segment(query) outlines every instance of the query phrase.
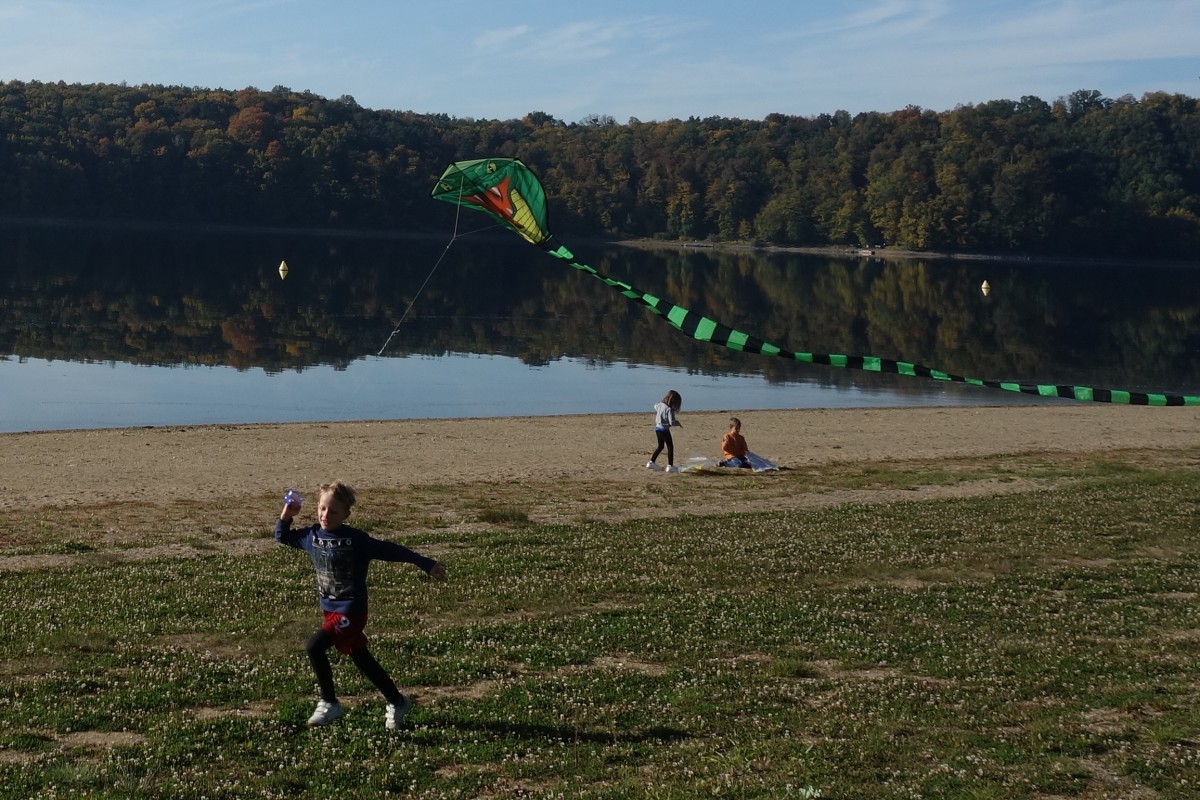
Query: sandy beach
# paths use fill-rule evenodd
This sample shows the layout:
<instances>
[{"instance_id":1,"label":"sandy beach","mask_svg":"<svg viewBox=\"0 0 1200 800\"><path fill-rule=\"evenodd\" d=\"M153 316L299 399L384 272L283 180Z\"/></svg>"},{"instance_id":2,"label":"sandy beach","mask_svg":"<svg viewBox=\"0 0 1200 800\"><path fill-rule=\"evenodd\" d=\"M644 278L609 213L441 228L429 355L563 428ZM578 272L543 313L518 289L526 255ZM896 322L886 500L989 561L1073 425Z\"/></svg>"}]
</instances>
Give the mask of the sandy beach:
<instances>
[{"instance_id":1,"label":"sandy beach","mask_svg":"<svg viewBox=\"0 0 1200 800\"><path fill-rule=\"evenodd\" d=\"M393 491L409 486L460 484L584 485L594 495L667 481L695 480L694 476L656 474L643 467L654 442L651 413L640 414L230 426L167 427L0 434L0 508L28 514L42 508L128 503L189 506L218 498L273 498L292 485L306 492L325 480L342 479L368 494L372 489ZM854 462L887 462L1032 453L1150 452L1200 447L1200 409L1057 404L1043 406L705 412L681 415L682 428L676 430L677 462L693 456L716 457L730 414L740 416L750 448L791 470Z\"/></svg>"}]
</instances>

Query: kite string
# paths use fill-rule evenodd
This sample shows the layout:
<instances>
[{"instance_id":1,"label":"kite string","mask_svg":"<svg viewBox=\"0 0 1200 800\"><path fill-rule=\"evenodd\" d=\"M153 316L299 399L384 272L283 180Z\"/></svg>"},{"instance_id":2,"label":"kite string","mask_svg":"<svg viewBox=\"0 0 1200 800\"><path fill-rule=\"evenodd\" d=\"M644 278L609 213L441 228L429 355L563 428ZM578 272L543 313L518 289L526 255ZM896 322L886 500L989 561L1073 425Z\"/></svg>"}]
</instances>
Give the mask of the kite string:
<instances>
[{"instance_id":1,"label":"kite string","mask_svg":"<svg viewBox=\"0 0 1200 800\"><path fill-rule=\"evenodd\" d=\"M456 202L455 207L456 211L453 229L450 239L428 274L408 305L396 326L377 353L377 357L382 355L392 340L397 334L414 306L417 299L423 291L449 251L451 246L459 236L458 232L461 204ZM460 179L459 198L461 202L463 181Z\"/></svg>"},{"instance_id":2,"label":"kite string","mask_svg":"<svg viewBox=\"0 0 1200 800\"><path fill-rule=\"evenodd\" d=\"M432 268L406 308L401 318L397 323L396 326L377 353L377 356L381 356L400 329L421 293L424 289L444 258L450 247L454 243L455 236L452 236L442 253L434 264Z\"/></svg>"}]
</instances>

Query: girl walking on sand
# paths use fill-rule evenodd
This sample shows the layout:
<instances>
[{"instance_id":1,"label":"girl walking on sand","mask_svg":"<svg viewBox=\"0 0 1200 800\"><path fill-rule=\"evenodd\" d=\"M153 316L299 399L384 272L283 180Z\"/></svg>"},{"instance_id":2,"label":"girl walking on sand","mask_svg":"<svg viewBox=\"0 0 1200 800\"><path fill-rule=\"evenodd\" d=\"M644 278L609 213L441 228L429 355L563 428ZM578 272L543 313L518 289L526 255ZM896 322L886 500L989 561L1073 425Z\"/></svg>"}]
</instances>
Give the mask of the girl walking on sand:
<instances>
[{"instance_id":1,"label":"girl walking on sand","mask_svg":"<svg viewBox=\"0 0 1200 800\"><path fill-rule=\"evenodd\" d=\"M666 471L670 473L679 472L679 468L674 465L674 448L671 427L682 427L677 417L681 407L682 397L676 390L670 390L659 403L654 405L655 419L655 430L657 445L646 465L648 469L662 469L655 461L665 448L667 455L667 464Z\"/></svg>"}]
</instances>

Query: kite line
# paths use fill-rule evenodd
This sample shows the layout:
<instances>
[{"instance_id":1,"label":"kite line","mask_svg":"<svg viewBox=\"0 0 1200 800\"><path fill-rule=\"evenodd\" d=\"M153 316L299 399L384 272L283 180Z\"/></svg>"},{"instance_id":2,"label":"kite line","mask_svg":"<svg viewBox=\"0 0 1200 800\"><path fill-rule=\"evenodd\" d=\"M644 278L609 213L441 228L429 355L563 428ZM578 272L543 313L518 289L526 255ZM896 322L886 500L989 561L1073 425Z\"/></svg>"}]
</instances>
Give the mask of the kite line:
<instances>
[{"instance_id":1,"label":"kite line","mask_svg":"<svg viewBox=\"0 0 1200 800\"><path fill-rule=\"evenodd\" d=\"M454 242L460 237L458 230L460 214L458 210L461 205L456 208L454 227L449 241L409 303L395 327L379 350L376 355L381 356L392 340L396 336L419 297L446 256ZM466 236L484 230L490 229L493 225L466 233L460 236ZM460 195L464 186L460 185Z\"/></svg>"},{"instance_id":2,"label":"kite line","mask_svg":"<svg viewBox=\"0 0 1200 800\"><path fill-rule=\"evenodd\" d=\"M865 355L795 352L737 330L658 297L641 292L624 282L616 280L579 261L548 230L545 192L536 175L518 158L489 158L455 162L449 165L433 188L432 198L481 211L574 269L594 277L636 303L641 304L691 338L738 351L783 358L803 363L932 379L1038 396L1127 405L1162 406L1200 406L1200 396L1160 392L1145 392L1075 385L1043 384L965 377L915 363Z\"/></svg>"}]
</instances>

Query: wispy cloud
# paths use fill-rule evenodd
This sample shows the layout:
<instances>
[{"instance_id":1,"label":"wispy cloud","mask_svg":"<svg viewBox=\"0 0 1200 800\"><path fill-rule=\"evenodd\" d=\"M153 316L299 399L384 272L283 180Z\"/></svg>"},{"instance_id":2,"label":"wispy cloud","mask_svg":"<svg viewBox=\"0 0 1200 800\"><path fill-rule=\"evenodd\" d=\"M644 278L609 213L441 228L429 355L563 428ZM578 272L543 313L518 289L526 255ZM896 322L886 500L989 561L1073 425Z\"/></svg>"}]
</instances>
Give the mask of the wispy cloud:
<instances>
[{"instance_id":1,"label":"wispy cloud","mask_svg":"<svg viewBox=\"0 0 1200 800\"><path fill-rule=\"evenodd\" d=\"M502 53L518 53L524 59L537 64L573 64L619 58L627 65L629 56L654 45L655 31L661 28L663 20L655 18L607 21L587 19L575 20L556 25L536 26L525 24L487 30L473 39L474 55L489 57Z\"/></svg>"},{"instance_id":2,"label":"wispy cloud","mask_svg":"<svg viewBox=\"0 0 1200 800\"><path fill-rule=\"evenodd\" d=\"M527 25L518 25L502 28L490 28L475 37L473 41L475 53L488 56L506 51L521 44L522 40L529 38L531 33L531 27Z\"/></svg>"}]
</instances>

